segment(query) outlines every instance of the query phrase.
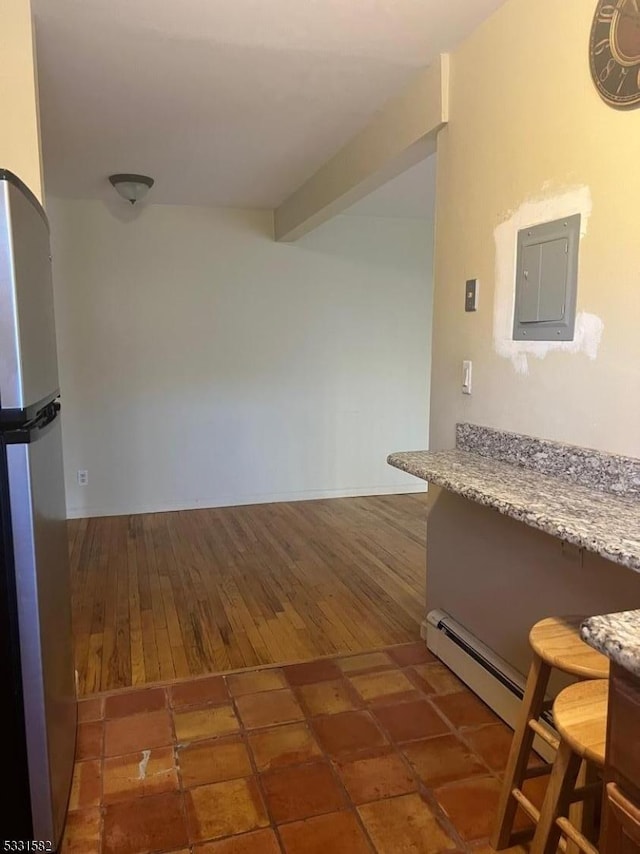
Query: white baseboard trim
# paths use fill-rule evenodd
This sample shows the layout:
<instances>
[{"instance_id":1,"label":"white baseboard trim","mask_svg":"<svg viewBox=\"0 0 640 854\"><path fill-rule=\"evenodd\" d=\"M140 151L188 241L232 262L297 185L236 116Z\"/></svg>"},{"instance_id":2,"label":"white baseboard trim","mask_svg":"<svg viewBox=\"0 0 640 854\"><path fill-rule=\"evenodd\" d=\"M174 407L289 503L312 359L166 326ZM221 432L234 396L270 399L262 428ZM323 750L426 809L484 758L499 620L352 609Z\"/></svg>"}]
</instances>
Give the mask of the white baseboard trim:
<instances>
[{"instance_id":1,"label":"white baseboard trim","mask_svg":"<svg viewBox=\"0 0 640 854\"><path fill-rule=\"evenodd\" d=\"M515 728L521 707L520 696L524 694L525 678L522 674L517 674L511 666L444 612L432 610L421 625L420 635L426 642L429 649L451 670L510 727ZM461 631L462 640L467 643L461 646L459 640L452 639L435 624L438 616L443 618ZM556 752L536 734L534 740L534 749L548 762L553 762ZM518 695L513 692L514 687L518 689ZM512 689L507 688L507 684L512 684ZM554 731L547 727L553 736Z\"/></svg>"},{"instance_id":2,"label":"white baseboard trim","mask_svg":"<svg viewBox=\"0 0 640 854\"><path fill-rule=\"evenodd\" d=\"M144 514L185 510L214 508L260 504L351 497L362 497L380 495L407 494L423 493L427 491L427 484L416 483L416 485L400 486L382 486L345 489L300 491L288 493L272 493L236 496L225 496L214 498L177 502L160 502L152 504L132 505L124 508L120 506L84 507L68 507L67 518L71 519Z\"/></svg>"}]
</instances>

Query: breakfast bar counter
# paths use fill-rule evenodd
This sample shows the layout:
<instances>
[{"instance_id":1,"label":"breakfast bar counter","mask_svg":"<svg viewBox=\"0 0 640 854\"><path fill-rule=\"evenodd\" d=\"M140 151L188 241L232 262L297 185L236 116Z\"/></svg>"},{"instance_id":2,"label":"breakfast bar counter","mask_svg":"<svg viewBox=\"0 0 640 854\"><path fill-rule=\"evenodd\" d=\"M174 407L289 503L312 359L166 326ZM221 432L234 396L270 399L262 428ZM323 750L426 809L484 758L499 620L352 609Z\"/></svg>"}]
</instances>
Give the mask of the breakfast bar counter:
<instances>
[{"instance_id":1,"label":"breakfast bar counter","mask_svg":"<svg viewBox=\"0 0 640 854\"><path fill-rule=\"evenodd\" d=\"M582 638L590 645L610 658L613 662L636 676L640 678L640 610L628 611L591 617L585 620L581 628Z\"/></svg>"},{"instance_id":2,"label":"breakfast bar counter","mask_svg":"<svg viewBox=\"0 0 640 854\"><path fill-rule=\"evenodd\" d=\"M446 451L418 451L393 453L388 458L388 464L473 501L492 508L519 521L634 570L640 571L640 502L635 496L619 495L580 485L558 475L544 474L538 471L465 450L457 449Z\"/></svg>"},{"instance_id":3,"label":"breakfast bar counter","mask_svg":"<svg viewBox=\"0 0 640 854\"><path fill-rule=\"evenodd\" d=\"M633 570L640 571L640 460L470 424L458 424L456 430L456 449L440 451L411 451L392 453L387 460L390 465L519 521L539 530Z\"/></svg>"}]
</instances>

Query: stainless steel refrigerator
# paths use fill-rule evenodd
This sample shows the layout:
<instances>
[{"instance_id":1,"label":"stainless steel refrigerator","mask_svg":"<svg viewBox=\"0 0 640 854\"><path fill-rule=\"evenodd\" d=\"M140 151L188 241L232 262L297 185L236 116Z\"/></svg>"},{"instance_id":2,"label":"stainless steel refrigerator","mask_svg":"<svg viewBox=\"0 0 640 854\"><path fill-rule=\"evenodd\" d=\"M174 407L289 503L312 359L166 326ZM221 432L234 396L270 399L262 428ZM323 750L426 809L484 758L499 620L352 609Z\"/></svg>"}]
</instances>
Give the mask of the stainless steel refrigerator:
<instances>
[{"instance_id":1,"label":"stainless steel refrigerator","mask_svg":"<svg viewBox=\"0 0 640 854\"><path fill-rule=\"evenodd\" d=\"M61 439L61 423L48 223L43 208L26 186L12 173L0 169L0 639L0 680L3 718L9 720L9 731L3 742L2 771L4 782L0 826L3 849L6 840L45 840L56 850L61 836L69 796L74 760L77 714L71 628L71 602Z\"/></svg>"}]
</instances>

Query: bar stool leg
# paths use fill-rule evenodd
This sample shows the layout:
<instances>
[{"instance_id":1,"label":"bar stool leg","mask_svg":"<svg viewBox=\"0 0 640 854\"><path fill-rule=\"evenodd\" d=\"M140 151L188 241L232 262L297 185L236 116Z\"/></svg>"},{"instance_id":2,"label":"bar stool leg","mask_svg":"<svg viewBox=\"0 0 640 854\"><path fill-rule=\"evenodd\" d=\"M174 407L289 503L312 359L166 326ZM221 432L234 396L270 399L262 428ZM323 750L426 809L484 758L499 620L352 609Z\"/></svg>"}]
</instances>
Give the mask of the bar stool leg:
<instances>
[{"instance_id":1,"label":"bar stool leg","mask_svg":"<svg viewBox=\"0 0 640 854\"><path fill-rule=\"evenodd\" d=\"M530 854L556 854L560 836L560 829L556 822L558 817L567 815L580 765L581 759L566 742L561 741L553 767L544 801L530 850Z\"/></svg>"},{"instance_id":2,"label":"bar stool leg","mask_svg":"<svg viewBox=\"0 0 640 854\"><path fill-rule=\"evenodd\" d=\"M595 800L591 797L585 800L574 803L569 808L568 817L572 825L580 831L591 843L596 844ZM583 760L578 771L576 788L587 787L597 782L598 778L597 770L593 764ZM569 838L565 854L581 854L581 848Z\"/></svg>"},{"instance_id":3,"label":"bar stool leg","mask_svg":"<svg viewBox=\"0 0 640 854\"><path fill-rule=\"evenodd\" d=\"M491 845L496 851L509 847L512 835L512 831L518 804L512 794L513 789L522 787L533 742L534 734L528 724L530 720L538 720L542 711L551 669L540 657L534 654L527 680L525 691L515 729L498 807L495 829L491 839Z\"/></svg>"}]
</instances>

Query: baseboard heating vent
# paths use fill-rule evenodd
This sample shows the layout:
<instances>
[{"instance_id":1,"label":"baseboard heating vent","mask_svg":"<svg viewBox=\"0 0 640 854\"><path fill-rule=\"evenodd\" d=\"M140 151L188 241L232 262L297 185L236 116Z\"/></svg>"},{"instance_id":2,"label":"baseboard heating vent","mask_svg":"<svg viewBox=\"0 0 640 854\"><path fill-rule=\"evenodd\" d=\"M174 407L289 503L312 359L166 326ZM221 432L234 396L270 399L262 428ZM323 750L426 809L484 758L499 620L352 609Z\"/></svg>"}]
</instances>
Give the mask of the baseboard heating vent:
<instances>
[{"instance_id":1,"label":"baseboard heating vent","mask_svg":"<svg viewBox=\"0 0 640 854\"><path fill-rule=\"evenodd\" d=\"M431 651L444 663L475 693L510 726L514 728L524 691L524 677L447 613L440 610L431 610L422 625L422 635ZM536 736L534 743L536 751L549 761L553 761L554 753L544 741ZM553 734L551 713L545 713L542 719Z\"/></svg>"}]
</instances>

